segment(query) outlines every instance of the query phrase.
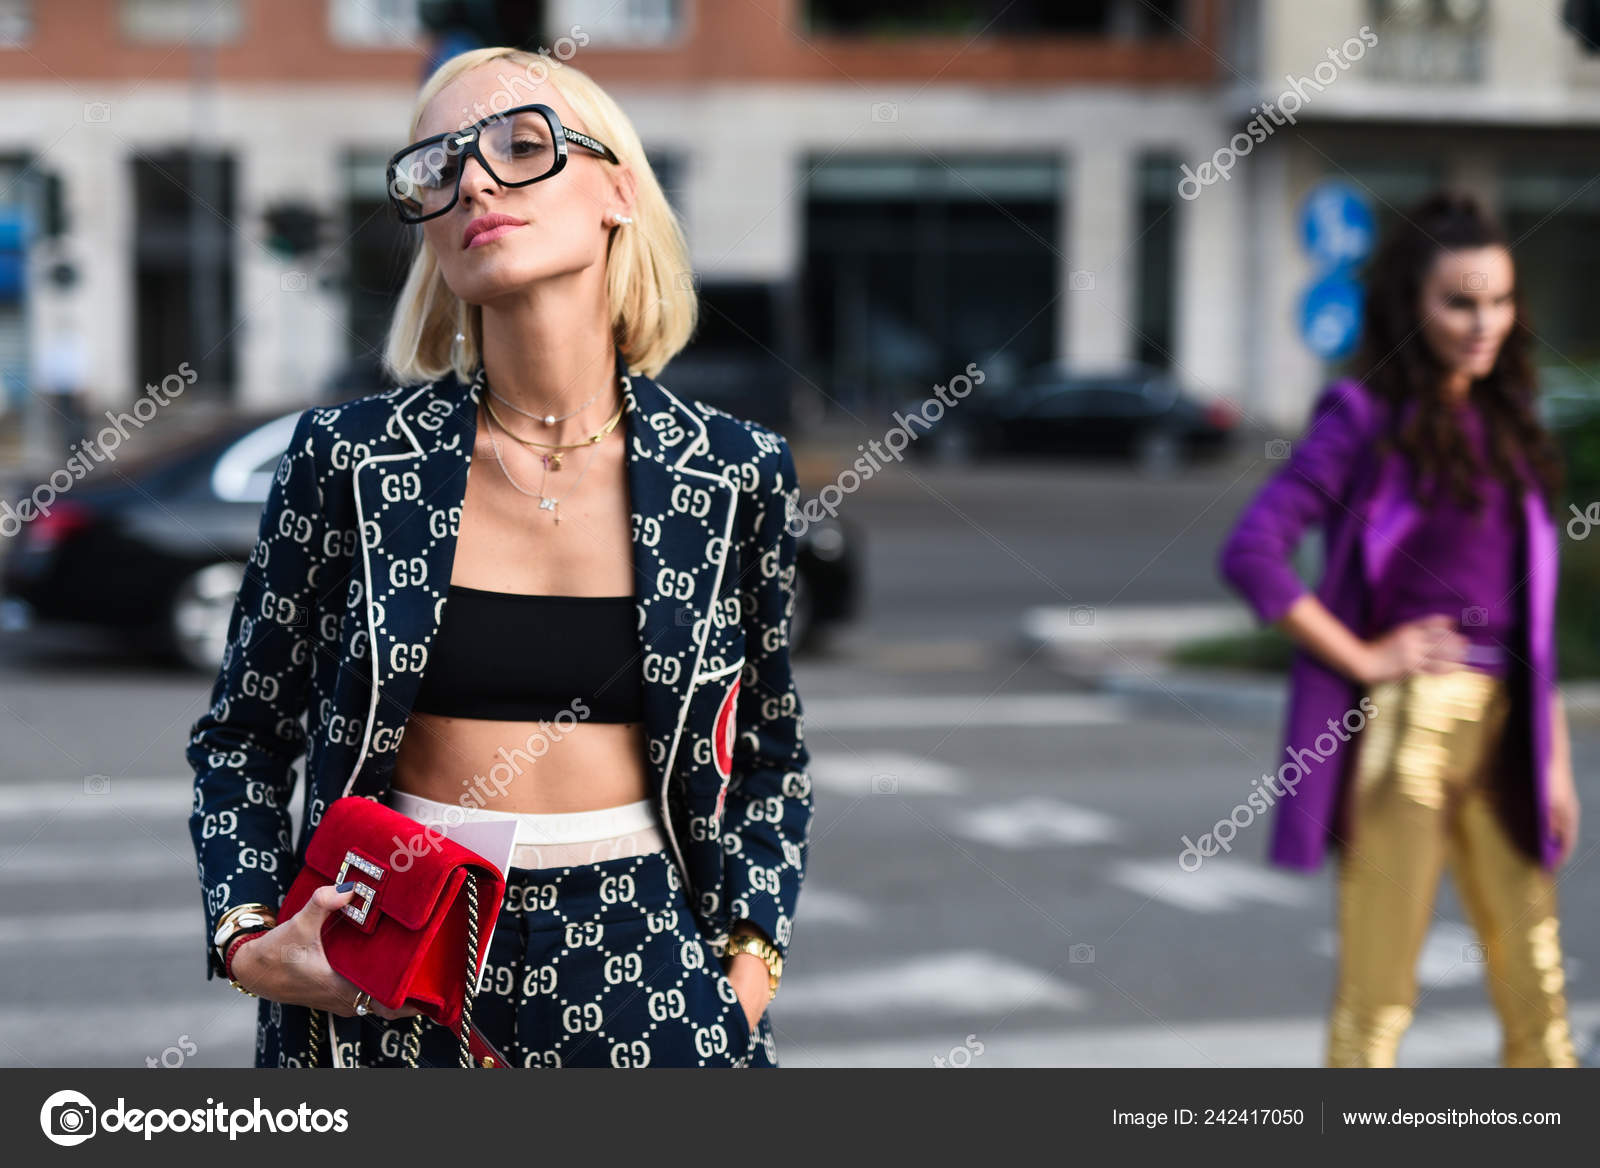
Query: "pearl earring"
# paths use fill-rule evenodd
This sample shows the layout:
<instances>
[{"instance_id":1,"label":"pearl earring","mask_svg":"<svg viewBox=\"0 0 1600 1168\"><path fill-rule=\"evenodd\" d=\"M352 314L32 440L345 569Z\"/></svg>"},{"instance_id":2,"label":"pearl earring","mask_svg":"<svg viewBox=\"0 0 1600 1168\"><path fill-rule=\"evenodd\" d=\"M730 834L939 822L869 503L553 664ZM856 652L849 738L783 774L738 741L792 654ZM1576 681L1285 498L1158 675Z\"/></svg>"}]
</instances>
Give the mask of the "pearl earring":
<instances>
[{"instance_id":1,"label":"pearl earring","mask_svg":"<svg viewBox=\"0 0 1600 1168\"><path fill-rule=\"evenodd\" d=\"M611 218L616 225L631 224L633 221L631 217L625 216L619 213L613 212Z\"/></svg>"}]
</instances>

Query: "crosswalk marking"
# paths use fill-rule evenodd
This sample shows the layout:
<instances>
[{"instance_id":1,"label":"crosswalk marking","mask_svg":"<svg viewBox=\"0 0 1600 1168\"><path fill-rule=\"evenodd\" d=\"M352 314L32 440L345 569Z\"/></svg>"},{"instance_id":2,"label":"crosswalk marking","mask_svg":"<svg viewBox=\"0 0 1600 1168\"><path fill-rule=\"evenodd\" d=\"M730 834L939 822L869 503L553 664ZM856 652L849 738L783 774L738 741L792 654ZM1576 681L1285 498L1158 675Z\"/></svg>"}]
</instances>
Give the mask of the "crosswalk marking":
<instances>
[{"instance_id":1,"label":"crosswalk marking","mask_svg":"<svg viewBox=\"0 0 1600 1168\"><path fill-rule=\"evenodd\" d=\"M871 923L874 914L867 902L859 897L816 886L809 879L802 888L801 899L803 906L801 920L806 930L816 926L840 926L863 927Z\"/></svg>"},{"instance_id":2,"label":"crosswalk marking","mask_svg":"<svg viewBox=\"0 0 1600 1168\"><path fill-rule=\"evenodd\" d=\"M906 752L888 751L821 752L813 756L808 772L815 786L852 796L879 794L954 794L964 789L961 771L947 764Z\"/></svg>"},{"instance_id":3,"label":"crosswalk marking","mask_svg":"<svg viewBox=\"0 0 1600 1168\"><path fill-rule=\"evenodd\" d=\"M970 1026L984 1050L969 1061L976 1068L1057 1067L1319 1067L1324 1057L1326 1019L1320 1016L1273 1019L1237 1019L1112 1027L1043 1029L1008 1023L987 1032L979 1022ZM1483 1008L1431 1011L1418 1016L1402 1042L1397 1063L1403 1067L1488 1067L1498 1065L1499 1031L1493 1012ZM881 1041L784 1043L779 1021L780 1057L786 1067L929 1067L931 1052L945 1052L964 1037L952 1030ZM1569 1014L1591 1065L1596 1055L1593 1035L1600 1029L1600 1002L1571 1003Z\"/></svg>"},{"instance_id":4,"label":"crosswalk marking","mask_svg":"<svg viewBox=\"0 0 1600 1168\"><path fill-rule=\"evenodd\" d=\"M829 731L996 726L1046 726L1113 725L1129 721L1131 707L1127 699L1118 696L1064 693L1038 694L983 694L806 698L803 705L807 726Z\"/></svg>"},{"instance_id":5,"label":"crosswalk marking","mask_svg":"<svg viewBox=\"0 0 1600 1168\"><path fill-rule=\"evenodd\" d=\"M104 886L109 875L92 847L83 844L65 845L33 841L0 844L0 889L23 883L84 883ZM157 843L131 843L120 840L116 843L114 879L118 882L152 876L187 877L195 879L198 888L193 849L185 839L169 849Z\"/></svg>"},{"instance_id":6,"label":"crosswalk marking","mask_svg":"<svg viewBox=\"0 0 1600 1168\"><path fill-rule=\"evenodd\" d=\"M1305 878L1279 873L1245 860L1212 858L1194 872L1183 871L1176 858L1115 862L1110 871L1111 881L1129 890L1188 911L1218 913L1243 908L1253 901L1290 908L1310 904L1315 886Z\"/></svg>"},{"instance_id":7,"label":"crosswalk marking","mask_svg":"<svg viewBox=\"0 0 1600 1168\"><path fill-rule=\"evenodd\" d=\"M98 944L108 940L161 941L181 938L194 941L198 947L204 934L204 919L197 886L194 906L184 909L162 909L131 912L107 911L53 912L34 915L0 917L0 947L36 947L58 945Z\"/></svg>"},{"instance_id":8,"label":"crosswalk marking","mask_svg":"<svg viewBox=\"0 0 1600 1168\"><path fill-rule=\"evenodd\" d=\"M133 1002L100 1005L80 1002L65 1006L26 1007L10 1006L0 1008L0 1066L146 1066L146 1058L160 1059L171 1046L205 1066L250 1066L253 1060L256 1002L244 998L220 980L227 997L218 991L183 1003ZM176 1063L179 1054L166 1056Z\"/></svg>"},{"instance_id":9,"label":"crosswalk marking","mask_svg":"<svg viewBox=\"0 0 1600 1168\"><path fill-rule=\"evenodd\" d=\"M104 784L87 781L85 775L67 778L0 785L0 820L37 819L58 813L68 818L109 817L171 818L176 821L186 821L191 807L193 787L193 776L161 778L111 778Z\"/></svg>"},{"instance_id":10,"label":"crosswalk marking","mask_svg":"<svg viewBox=\"0 0 1600 1168\"><path fill-rule=\"evenodd\" d=\"M1483 948L1471 926L1456 921L1436 921L1428 932L1417 965L1417 981L1424 989L1443 989L1483 984L1487 975ZM1323 929L1313 945L1314 953L1336 959L1338 942L1336 930ZM1584 963L1567 952L1564 956L1564 972L1569 984L1575 981Z\"/></svg>"},{"instance_id":11,"label":"crosswalk marking","mask_svg":"<svg viewBox=\"0 0 1600 1168\"><path fill-rule=\"evenodd\" d=\"M887 1012L948 1014L965 1018L977 1013L1001 1014L1021 1008L1085 1009L1090 997L1085 991L1021 963L980 949L931 954L864 969L814 973L798 970L785 980L782 993L784 1015L881 1015Z\"/></svg>"},{"instance_id":12,"label":"crosswalk marking","mask_svg":"<svg viewBox=\"0 0 1600 1168\"><path fill-rule=\"evenodd\" d=\"M1036 797L980 808L955 820L952 825L954 832L993 846L1014 850L1042 847L1077 846L1110 842L1120 835L1118 824L1113 818L1096 811L1055 799Z\"/></svg>"}]
</instances>

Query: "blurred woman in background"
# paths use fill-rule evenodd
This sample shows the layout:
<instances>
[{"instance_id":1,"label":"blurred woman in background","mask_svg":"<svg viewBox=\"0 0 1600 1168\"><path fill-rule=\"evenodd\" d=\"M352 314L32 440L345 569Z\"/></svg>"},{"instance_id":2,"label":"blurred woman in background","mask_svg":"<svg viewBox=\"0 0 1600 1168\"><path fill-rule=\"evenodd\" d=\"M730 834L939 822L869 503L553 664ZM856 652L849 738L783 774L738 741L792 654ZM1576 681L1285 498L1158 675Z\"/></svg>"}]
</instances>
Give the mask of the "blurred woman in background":
<instances>
[{"instance_id":1,"label":"blurred woman in background","mask_svg":"<svg viewBox=\"0 0 1600 1168\"><path fill-rule=\"evenodd\" d=\"M1448 865L1478 939L1461 960L1485 962L1508 1066L1576 1066L1566 1011L1554 871L1572 853L1579 820L1565 713L1557 687L1554 636L1557 534L1552 516L1562 479L1559 456L1535 412L1536 383L1511 255L1503 233L1470 198L1438 193L1410 211L1381 246L1368 277L1363 340L1351 376L1325 388L1288 460L1246 507L1221 551L1220 571L1265 623L1277 623L1296 643L1272 851L1275 863L1308 870L1319 866L1329 841L1339 848L1339 962L1326 1059L1332 1066L1391 1066L1417 1000L1416 970L1442 872ZM1291 556L1308 526L1321 526L1325 542L1324 575L1314 592L1293 572Z\"/></svg>"}]
</instances>

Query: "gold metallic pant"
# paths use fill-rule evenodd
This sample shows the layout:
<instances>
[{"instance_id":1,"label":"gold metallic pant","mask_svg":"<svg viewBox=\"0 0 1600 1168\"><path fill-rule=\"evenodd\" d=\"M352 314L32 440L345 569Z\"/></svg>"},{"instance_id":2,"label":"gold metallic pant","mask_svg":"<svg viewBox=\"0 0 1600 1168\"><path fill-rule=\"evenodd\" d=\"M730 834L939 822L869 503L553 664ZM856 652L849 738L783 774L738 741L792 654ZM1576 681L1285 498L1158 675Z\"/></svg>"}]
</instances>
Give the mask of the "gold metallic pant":
<instances>
[{"instance_id":1,"label":"gold metallic pant","mask_svg":"<svg viewBox=\"0 0 1600 1168\"><path fill-rule=\"evenodd\" d=\"M1507 1066L1577 1066L1567 1019L1554 880L1538 863L1516 848L1493 805L1491 760L1511 704L1504 681L1485 672L1463 669L1442 674L1422 674L1370 687L1375 712L1356 740L1346 843L1339 853L1339 977L1329 1029L1328 1066L1392 1067L1398 1043L1411 1020L1416 997L1416 967L1431 918L1440 875L1447 863L1480 945L1466 947L1461 960L1486 963L1490 994L1503 1030L1502 1063Z\"/></svg>"}]
</instances>

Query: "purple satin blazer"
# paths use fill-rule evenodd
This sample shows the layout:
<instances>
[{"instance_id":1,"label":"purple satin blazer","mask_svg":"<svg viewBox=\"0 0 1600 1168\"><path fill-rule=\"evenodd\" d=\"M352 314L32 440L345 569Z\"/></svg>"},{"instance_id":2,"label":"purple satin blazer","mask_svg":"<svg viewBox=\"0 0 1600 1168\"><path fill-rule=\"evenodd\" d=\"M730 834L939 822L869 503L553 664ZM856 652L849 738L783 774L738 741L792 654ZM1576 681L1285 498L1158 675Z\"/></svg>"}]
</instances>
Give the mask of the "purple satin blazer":
<instances>
[{"instance_id":1,"label":"purple satin blazer","mask_svg":"<svg viewBox=\"0 0 1600 1168\"><path fill-rule=\"evenodd\" d=\"M1410 489L1404 457L1396 451L1379 458L1373 444L1389 425L1390 406L1356 382L1342 379L1327 387L1316 401L1306 433L1292 446L1288 461L1247 504L1221 550L1218 569L1264 624L1275 623L1308 588L1293 570L1292 556L1307 526L1319 526L1324 539L1324 570L1314 594L1337 617L1360 636L1374 635L1366 626L1369 592L1388 560L1423 513ZM1513 645L1508 679L1513 704L1497 767L1497 792L1503 817L1519 847L1553 870L1560 847L1550 828L1548 793L1556 671L1554 623L1558 562L1557 529L1540 491L1525 489L1524 645ZM1320 866L1329 844L1343 835L1344 790L1359 732L1321 764L1309 767L1293 793L1277 799L1270 857L1278 865L1311 871ZM1298 647L1294 655L1280 761L1291 751L1303 752L1359 702L1363 690Z\"/></svg>"}]
</instances>

